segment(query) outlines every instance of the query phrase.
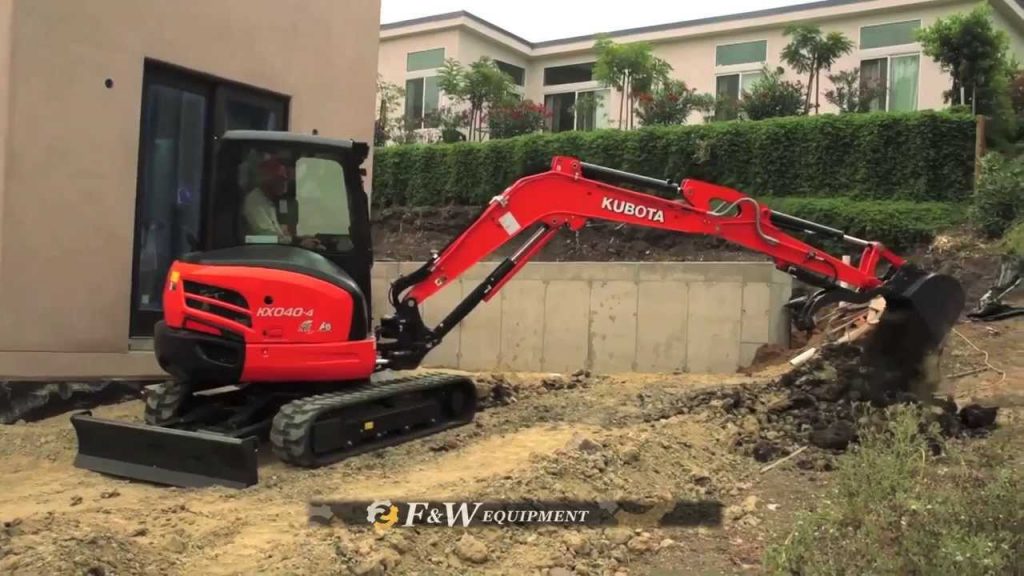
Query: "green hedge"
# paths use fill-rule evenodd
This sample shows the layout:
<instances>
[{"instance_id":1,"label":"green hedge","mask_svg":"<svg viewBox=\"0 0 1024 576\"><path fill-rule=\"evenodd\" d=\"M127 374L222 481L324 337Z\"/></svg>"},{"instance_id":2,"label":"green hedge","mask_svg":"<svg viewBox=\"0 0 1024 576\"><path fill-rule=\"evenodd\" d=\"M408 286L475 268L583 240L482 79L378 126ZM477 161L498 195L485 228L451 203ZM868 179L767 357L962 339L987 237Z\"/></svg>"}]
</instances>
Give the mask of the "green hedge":
<instances>
[{"instance_id":1,"label":"green hedge","mask_svg":"<svg viewBox=\"0 0 1024 576\"><path fill-rule=\"evenodd\" d=\"M631 131L610 130L531 135L482 143L431 144L396 146L376 149L374 163L374 201L378 206L464 204L481 205L522 176L546 170L553 155L574 155L589 162L659 178L697 178L732 187L754 196L849 197L892 200L965 201L972 189L975 124L970 116L927 111L906 114L884 113L782 118L753 122L729 122L673 127L654 127Z\"/></svg>"},{"instance_id":2,"label":"green hedge","mask_svg":"<svg viewBox=\"0 0 1024 576\"><path fill-rule=\"evenodd\" d=\"M938 232L962 225L967 219L966 205L949 202L930 202L867 200L856 200L849 198L767 198L764 202L775 210L840 229L850 235L869 240L880 241L889 247L897 250L931 242ZM820 242L814 241L818 246L827 247Z\"/></svg>"}]
</instances>

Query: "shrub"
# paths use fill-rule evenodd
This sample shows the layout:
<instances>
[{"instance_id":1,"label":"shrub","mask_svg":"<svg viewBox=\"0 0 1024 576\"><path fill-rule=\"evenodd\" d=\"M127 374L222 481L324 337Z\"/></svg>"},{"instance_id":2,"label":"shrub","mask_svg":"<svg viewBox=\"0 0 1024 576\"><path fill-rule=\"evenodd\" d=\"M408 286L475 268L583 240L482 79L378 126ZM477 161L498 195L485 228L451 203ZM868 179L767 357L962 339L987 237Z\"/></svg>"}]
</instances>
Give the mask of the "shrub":
<instances>
[{"instance_id":1,"label":"shrub","mask_svg":"<svg viewBox=\"0 0 1024 576\"><path fill-rule=\"evenodd\" d=\"M536 104L529 100L510 102L491 108L488 113L489 136L493 139L508 138L536 132L541 130L550 114L542 104Z\"/></svg>"},{"instance_id":2,"label":"shrub","mask_svg":"<svg viewBox=\"0 0 1024 576\"><path fill-rule=\"evenodd\" d=\"M982 160L981 172L973 199L971 214L975 226L984 234L993 238L1000 236L1019 219L1024 218L1024 157L1011 159L994 152L986 155Z\"/></svg>"},{"instance_id":3,"label":"shrub","mask_svg":"<svg viewBox=\"0 0 1024 576\"><path fill-rule=\"evenodd\" d=\"M548 169L553 155L574 155L585 161L658 178L696 178L732 187L756 197L789 196L825 198L846 197L883 200L966 201L972 191L975 123L971 117L929 111L914 113L879 113L780 118L754 122L726 122L684 126L648 127L633 131L606 130L527 135L508 139L427 146L389 147L375 150L373 197L377 205L482 205L522 176Z\"/></svg>"},{"instance_id":4,"label":"shrub","mask_svg":"<svg viewBox=\"0 0 1024 576\"><path fill-rule=\"evenodd\" d=\"M755 81L749 92L744 92L740 102L740 109L748 119L752 120L799 115L803 112L804 104L803 87L800 82L791 82L783 80L784 69L780 67L773 71L765 66L762 78Z\"/></svg>"},{"instance_id":5,"label":"shrub","mask_svg":"<svg viewBox=\"0 0 1024 576\"><path fill-rule=\"evenodd\" d=\"M972 452L959 453L944 445L934 428L924 427L920 410L903 407L890 410L888 425L864 428L860 434L860 447L840 460L830 494L822 500L818 511L804 513L783 543L769 547L765 556L767 572L778 574L910 574L961 575L1020 574L1024 569L1024 470L1014 464L1015 450L1011 444L975 448ZM936 448L945 455L937 457L931 456Z\"/></svg>"},{"instance_id":6,"label":"shrub","mask_svg":"<svg viewBox=\"0 0 1024 576\"><path fill-rule=\"evenodd\" d=\"M842 230L849 235L869 240L878 241L895 250L899 250L918 245L930 243L938 233L957 226L965 220L963 207L955 203L869 200L855 200L847 198L773 198L766 201L769 206L775 210ZM811 242L823 248L832 247L812 238Z\"/></svg>"},{"instance_id":7,"label":"shrub","mask_svg":"<svg viewBox=\"0 0 1024 576\"><path fill-rule=\"evenodd\" d=\"M645 127L658 125L665 126L685 124L692 112L697 111L708 115L714 107L714 96L704 93L698 93L696 89L688 88L685 82L678 80L670 80L663 83L651 93L645 93L638 96L637 116Z\"/></svg>"}]
</instances>

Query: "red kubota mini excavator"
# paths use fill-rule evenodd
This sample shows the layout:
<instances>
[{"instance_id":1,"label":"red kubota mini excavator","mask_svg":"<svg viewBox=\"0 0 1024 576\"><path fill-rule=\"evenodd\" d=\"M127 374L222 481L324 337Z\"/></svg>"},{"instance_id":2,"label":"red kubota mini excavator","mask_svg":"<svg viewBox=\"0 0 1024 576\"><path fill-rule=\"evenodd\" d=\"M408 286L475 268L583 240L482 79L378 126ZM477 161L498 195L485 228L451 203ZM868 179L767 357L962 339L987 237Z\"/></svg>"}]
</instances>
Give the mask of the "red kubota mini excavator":
<instances>
[{"instance_id":1,"label":"red kubota mini excavator","mask_svg":"<svg viewBox=\"0 0 1024 576\"><path fill-rule=\"evenodd\" d=\"M816 310L835 302L864 303L880 295L888 302L884 318L900 317L893 341L915 340L922 350L938 349L964 307L964 293L955 278L923 272L879 244L773 210L732 189L692 180L674 183L585 163L570 157L553 157L549 171L521 178L495 197L465 231L413 272L394 281L388 294L395 311L372 330L370 271L372 258L368 203L362 183L367 144L286 133L239 131L225 133L219 142L211 190L204 200L205 227L198 242L202 250L182 256L169 270L163 293L164 319L155 325L154 345L157 361L173 378L146 391L144 424L101 420L85 412L71 416L78 440L76 466L108 474L177 486L249 486L258 482L257 449L267 437L274 453L287 464L316 468L354 455L472 422L478 404L474 384L467 376L410 372L476 305L488 300L562 229L577 230L593 219L717 237L770 257L779 269L821 289L793 305L797 326L810 327ZM437 325L426 327L420 313L420 304L513 238L524 238L521 247L503 261ZM844 241L861 249L859 261L850 265L788 234L783 229Z\"/></svg>"}]
</instances>

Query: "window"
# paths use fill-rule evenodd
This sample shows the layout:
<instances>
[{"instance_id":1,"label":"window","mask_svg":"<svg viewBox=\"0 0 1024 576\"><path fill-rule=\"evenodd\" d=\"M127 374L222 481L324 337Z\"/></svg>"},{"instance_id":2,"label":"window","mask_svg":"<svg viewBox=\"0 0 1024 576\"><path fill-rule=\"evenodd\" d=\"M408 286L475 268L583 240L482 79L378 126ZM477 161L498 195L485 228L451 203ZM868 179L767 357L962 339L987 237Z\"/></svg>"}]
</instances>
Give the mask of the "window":
<instances>
[{"instance_id":1,"label":"window","mask_svg":"<svg viewBox=\"0 0 1024 576\"><path fill-rule=\"evenodd\" d=\"M759 63L766 62L767 46L766 40L756 41L716 46L716 66L728 66L740 64Z\"/></svg>"},{"instance_id":2,"label":"window","mask_svg":"<svg viewBox=\"0 0 1024 576\"><path fill-rule=\"evenodd\" d=\"M739 100L744 92L749 92L754 84L763 77L763 72L759 71L752 71L748 72L716 76L716 98L721 99L730 100L735 102ZM718 119L723 120L735 119L737 116L737 111L735 106L725 106L719 107L718 114Z\"/></svg>"},{"instance_id":3,"label":"window","mask_svg":"<svg viewBox=\"0 0 1024 576\"><path fill-rule=\"evenodd\" d=\"M298 221L296 233L300 236L326 235L349 236L351 223L343 167L334 159L304 157L299 159L296 165L296 177L297 201L302 218Z\"/></svg>"},{"instance_id":4,"label":"window","mask_svg":"<svg viewBox=\"0 0 1024 576\"><path fill-rule=\"evenodd\" d=\"M593 80L593 74L594 62L545 68L543 82L544 86L589 82Z\"/></svg>"},{"instance_id":5,"label":"window","mask_svg":"<svg viewBox=\"0 0 1024 576\"><path fill-rule=\"evenodd\" d=\"M862 27L860 31L860 49L867 49L912 44L916 42L916 33L920 26L920 20L907 21L868 26Z\"/></svg>"},{"instance_id":6,"label":"window","mask_svg":"<svg viewBox=\"0 0 1024 576\"><path fill-rule=\"evenodd\" d=\"M878 110L900 112L917 110L920 58L920 54L909 54L865 60L861 62L861 90L875 94L870 107L874 112Z\"/></svg>"},{"instance_id":7,"label":"window","mask_svg":"<svg viewBox=\"0 0 1024 576\"><path fill-rule=\"evenodd\" d=\"M144 70L138 168L130 335L137 337L151 336L154 323L161 318L163 283L171 262L199 246L208 226L202 217L206 204L205 192L212 156L214 136L231 129L287 130L287 97L260 91L153 62L147 60Z\"/></svg>"},{"instance_id":8,"label":"window","mask_svg":"<svg viewBox=\"0 0 1024 576\"><path fill-rule=\"evenodd\" d=\"M551 94L545 95L545 107L552 113L547 122L547 129L552 132L558 132L575 130L588 131L607 127L607 102L609 94L609 90L588 90Z\"/></svg>"},{"instance_id":9,"label":"window","mask_svg":"<svg viewBox=\"0 0 1024 576\"><path fill-rule=\"evenodd\" d=\"M516 86L525 86L525 69L521 67L498 60L495 60L497 67L503 72L512 77L513 81Z\"/></svg>"},{"instance_id":10,"label":"window","mask_svg":"<svg viewBox=\"0 0 1024 576\"><path fill-rule=\"evenodd\" d=\"M240 212L241 242L247 244L301 244L303 240L316 239L317 244L313 249L343 252L351 249L349 202L344 170L336 158L328 156L298 155L291 148L275 149L264 146L246 145L235 157L240 161L232 187L239 191L240 202L221 204Z\"/></svg>"},{"instance_id":11,"label":"window","mask_svg":"<svg viewBox=\"0 0 1024 576\"><path fill-rule=\"evenodd\" d=\"M422 128L429 127L432 115L438 111L440 95L440 90L437 76L411 79L406 81L405 94L405 118L415 128Z\"/></svg>"},{"instance_id":12,"label":"window","mask_svg":"<svg viewBox=\"0 0 1024 576\"><path fill-rule=\"evenodd\" d=\"M429 50L407 53L407 72L435 69L443 66L445 58L445 48L438 48Z\"/></svg>"}]
</instances>

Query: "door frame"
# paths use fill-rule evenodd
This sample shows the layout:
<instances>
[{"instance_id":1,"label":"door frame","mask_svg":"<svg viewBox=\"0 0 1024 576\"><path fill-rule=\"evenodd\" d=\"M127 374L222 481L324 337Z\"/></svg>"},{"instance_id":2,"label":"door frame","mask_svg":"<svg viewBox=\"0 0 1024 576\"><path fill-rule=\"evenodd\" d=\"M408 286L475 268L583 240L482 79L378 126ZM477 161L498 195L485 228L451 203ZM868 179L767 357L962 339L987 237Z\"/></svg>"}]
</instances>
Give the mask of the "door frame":
<instances>
[{"instance_id":1,"label":"door frame","mask_svg":"<svg viewBox=\"0 0 1024 576\"><path fill-rule=\"evenodd\" d=\"M151 338L154 324L163 316L159 313L139 311L140 292L138 282L139 257L142 249L139 228L143 214L143 198L146 172L148 168L145 142L148 134L147 117L147 106L151 88L154 84L178 87L204 96L206 101L203 160L199 206L200 219L197 240L202 245L206 238L210 196L208 192L214 184L213 180L216 143L225 128L224 109L228 96L256 104L278 107L281 114L281 129L286 132L290 126L291 96L243 83L233 81L158 60L146 58L144 62L139 119L139 131L133 237L129 327L129 340Z\"/></svg>"}]
</instances>

